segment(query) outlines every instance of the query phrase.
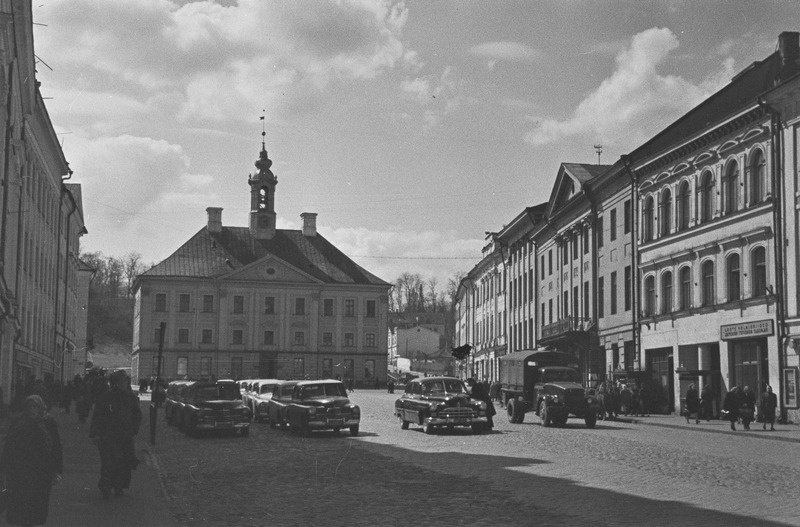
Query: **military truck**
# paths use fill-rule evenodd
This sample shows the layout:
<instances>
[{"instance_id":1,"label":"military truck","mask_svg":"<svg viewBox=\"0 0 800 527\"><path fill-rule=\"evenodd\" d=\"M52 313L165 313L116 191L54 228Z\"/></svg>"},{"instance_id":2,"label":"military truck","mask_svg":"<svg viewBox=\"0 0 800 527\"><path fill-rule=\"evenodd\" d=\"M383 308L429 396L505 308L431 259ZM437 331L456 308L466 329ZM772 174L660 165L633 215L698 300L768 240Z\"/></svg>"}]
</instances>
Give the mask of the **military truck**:
<instances>
[{"instance_id":1,"label":"military truck","mask_svg":"<svg viewBox=\"0 0 800 527\"><path fill-rule=\"evenodd\" d=\"M592 395L588 395L581 384L577 361L575 357L567 353L551 351L534 351L528 350L508 354L499 358L500 388L503 402L506 407L509 423L522 423L526 412L535 412L545 427L554 426L564 426L570 416L585 420L586 428L594 428L601 407L597 399Z\"/></svg>"}]
</instances>

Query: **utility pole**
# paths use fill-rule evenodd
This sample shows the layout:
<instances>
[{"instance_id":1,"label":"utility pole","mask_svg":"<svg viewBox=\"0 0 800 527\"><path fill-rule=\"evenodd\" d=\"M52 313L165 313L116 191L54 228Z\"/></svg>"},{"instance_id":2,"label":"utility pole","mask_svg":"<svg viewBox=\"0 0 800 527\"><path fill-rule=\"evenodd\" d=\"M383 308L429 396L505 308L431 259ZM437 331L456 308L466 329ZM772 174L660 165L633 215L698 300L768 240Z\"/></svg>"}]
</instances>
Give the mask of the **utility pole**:
<instances>
[{"instance_id":1,"label":"utility pole","mask_svg":"<svg viewBox=\"0 0 800 527\"><path fill-rule=\"evenodd\" d=\"M151 390L150 421L150 444L155 446L157 415L157 408L161 405L160 396L161 374L162 358L166 324L165 322L161 322L160 325L158 351L156 378L155 385Z\"/></svg>"},{"instance_id":2,"label":"utility pole","mask_svg":"<svg viewBox=\"0 0 800 527\"><path fill-rule=\"evenodd\" d=\"M600 157L603 151L603 146L599 144L595 144L594 147L598 157L598 166L600 163Z\"/></svg>"}]
</instances>

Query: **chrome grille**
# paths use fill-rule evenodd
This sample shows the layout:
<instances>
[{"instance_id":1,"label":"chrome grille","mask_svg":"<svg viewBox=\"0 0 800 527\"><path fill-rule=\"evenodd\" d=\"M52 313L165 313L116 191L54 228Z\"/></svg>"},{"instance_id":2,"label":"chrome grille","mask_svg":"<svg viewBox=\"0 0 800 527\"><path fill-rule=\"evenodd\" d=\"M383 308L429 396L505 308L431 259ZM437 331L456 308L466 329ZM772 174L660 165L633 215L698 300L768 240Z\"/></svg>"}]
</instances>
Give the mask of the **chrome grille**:
<instances>
[{"instance_id":1,"label":"chrome grille","mask_svg":"<svg viewBox=\"0 0 800 527\"><path fill-rule=\"evenodd\" d=\"M439 413L441 416L453 418L470 418L474 416L474 412L471 408L467 407L448 407Z\"/></svg>"}]
</instances>

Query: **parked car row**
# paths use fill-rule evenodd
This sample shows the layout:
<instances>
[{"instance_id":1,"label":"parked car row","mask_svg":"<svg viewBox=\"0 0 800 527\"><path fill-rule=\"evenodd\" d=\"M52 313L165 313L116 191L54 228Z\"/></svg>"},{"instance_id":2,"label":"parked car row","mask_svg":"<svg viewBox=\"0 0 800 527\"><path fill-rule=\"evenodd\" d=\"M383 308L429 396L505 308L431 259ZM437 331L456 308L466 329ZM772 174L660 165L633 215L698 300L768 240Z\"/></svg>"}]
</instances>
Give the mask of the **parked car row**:
<instances>
[{"instance_id":1,"label":"parked car row","mask_svg":"<svg viewBox=\"0 0 800 527\"><path fill-rule=\"evenodd\" d=\"M202 431L221 430L240 432L243 436L248 434L253 412L242 401L238 384L232 380L174 381L168 384L164 406L165 419L169 425L175 425L189 436Z\"/></svg>"},{"instance_id":2,"label":"parked car row","mask_svg":"<svg viewBox=\"0 0 800 527\"><path fill-rule=\"evenodd\" d=\"M287 428L308 437L313 430L332 430L338 433L341 429L348 428L351 436L358 436L360 424L360 408L349 400L345 386L341 381L333 379L326 380L284 381L275 386L273 393L268 403L268 420L271 427Z\"/></svg>"},{"instance_id":3,"label":"parked car row","mask_svg":"<svg viewBox=\"0 0 800 527\"><path fill-rule=\"evenodd\" d=\"M247 379L249 380L238 381L242 400L251 410L254 420L258 421L262 421L266 419L268 411L268 404L269 400L272 396L275 386L281 382L279 379Z\"/></svg>"}]
</instances>

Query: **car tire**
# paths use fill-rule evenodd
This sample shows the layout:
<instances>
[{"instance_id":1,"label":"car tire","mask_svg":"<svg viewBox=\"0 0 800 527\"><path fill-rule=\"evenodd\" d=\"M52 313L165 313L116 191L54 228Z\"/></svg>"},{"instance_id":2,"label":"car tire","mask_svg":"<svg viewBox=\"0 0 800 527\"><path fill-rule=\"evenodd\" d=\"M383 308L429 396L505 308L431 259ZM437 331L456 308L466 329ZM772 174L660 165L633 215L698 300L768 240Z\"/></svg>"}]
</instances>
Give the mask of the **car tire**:
<instances>
[{"instance_id":1,"label":"car tire","mask_svg":"<svg viewBox=\"0 0 800 527\"><path fill-rule=\"evenodd\" d=\"M405 420L402 420L401 427L402 430L406 430L408 429L410 424L409 421Z\"/></svg>"},{"instance_id":2,"label":"car tire","mask_svg":"<svg viewBox=\"0 0 800 527\"><path fill-rule=\"evenodd\" d=\"M546 401L542 401L540 405L540 416L542 423L544 427L550 427L552 424L552 419L548 405Z\"/></svg>"},{"instance_id":3,"label":"car tire","mask_svg":"<svg viewBox=\"0 0 800 527\"><path fill-rule=\"evenodd\" d=\"M516 413L517 402L513 399L509 399L506 404L506 407L508 419L510 423L516 423L517 416L515 415Z\"/></svg>"},{"instance_id":4,"label":"car tire","mask_svg":"<svg viewBox=\"0 0 800 527\"><path fill-rule=\"evenodd\" d=\"M249 431L250 431L249 427L246 427L241 429L241 435L244 437L249 435Z\"/></svg>"},{"instance_id":5,"label":"car tire","mask_svg":"<svg viewBox=\"0 0 800 527\"><path fill-rule=\"evenodd\" d=\"M587 428L591 429L595 428L597 420L597 416L596 413L592 412L588 414L587 414L585 418L585 423Z\"/></svg>"},{"instance_id":6,"label":"car tire","mask_svg":"<svg viewBox=\"0 0 800 527\"><path fill-rule=\"evenodd\" d=\"M482 433L483 433L484 429L485 429L482 423L476 423L471 425L471 429L473 434L478 435Z\"/></svg>"},{"instance_id":7,"label":"car tire","mask_svg":"<svg viewBox=\"0 0 800 527\"><path fill-rule=\"evenodd\" d=\"M350 426L350 435L354 437L359 435L359 425L352 425L354 426Z\"/></svg>"},{"instance_id":8,"label":"car tire","mask_svg":"<svg viewBox=\"0 0 800 527\"><path fill-rule=\"evenodd\" d=\"M430 435L434 433L434 427L426 421L423 421L422 427L424 433Z\"/></svg>"}]
</instances>

